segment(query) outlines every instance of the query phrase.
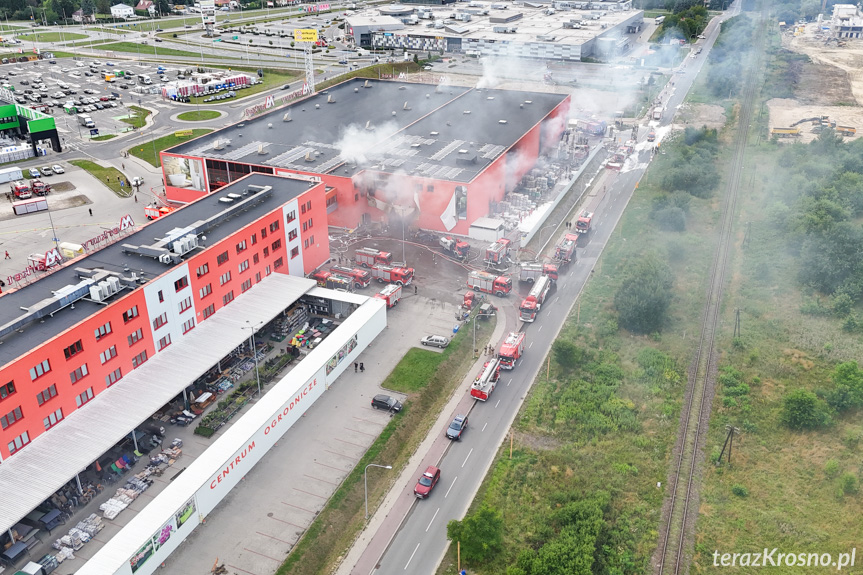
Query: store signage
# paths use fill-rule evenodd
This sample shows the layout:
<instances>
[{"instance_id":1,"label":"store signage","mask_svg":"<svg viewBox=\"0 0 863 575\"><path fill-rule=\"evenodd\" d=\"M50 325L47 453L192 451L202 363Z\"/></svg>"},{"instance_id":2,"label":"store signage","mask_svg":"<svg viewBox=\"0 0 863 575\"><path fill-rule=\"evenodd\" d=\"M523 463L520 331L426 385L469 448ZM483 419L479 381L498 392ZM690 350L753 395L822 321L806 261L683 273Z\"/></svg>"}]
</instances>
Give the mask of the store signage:
<instances>
[{"instance_id":1,"label":"store signage","mask_svg":"<svg viewBox=\"0 0 863 575\"><path fill-rule=\"evenodd\" d=\"M290 93L283 97L276 99L269 97L265 100L265 102L248 108L244 110L244 116L247 118L251 118L260 114L270 108L283 105L294 99L299 98L310 93L311 91L307 83L305 81L301 88Z\"/></svg>"},{"instance_id":2,"label":"store signage","mask_svg":"<svg viewBox=\"0 0 863 575\"><path fill-rule=\"evenodd\" d=\"M44 256L29 256L28 261L32 262L25 269L18 273L7 276L7 283L19 282L28 277L34 274L38 271L45 271L50 268L61 263L63 259L58 249L55 247L44 254Z\"/></svg>"},{"instance_id":3,"label":"store signage","mask_svg":"<svg viewBox=\"0 0 863 575\"><path fill-rule=\"evenodd\" d=\"M135 225L131 215L128 214L122 217L118 225L111 229L106 229L99 235L84 242L82 245L85 249L90 248L96 248L101 243L107 242L114 236L119 234Z\"/></svg>"},{"instance_id":4,"label":"store signage","mask_svg":"<svg viewBox=\"0 0 863 575\"><path fill-rule=\"evenodd\" d=\"M216 477L210 482L210 489L215 489L218 484L221 483L222 479L230 474L234 469L236 464L238 468L240 464L255 447L255 442L253 439L240 453L236 455L234 459L227 463L224 469L218 473Z\"/></svg>"},{"instance_id":5,"label":"store signage","mask_svg":"<svg viewBox=\"0 0 863 575\"><path fill-rule=\"evenodd\" d=\"M316 29L294 29L294 40L297 42L309 42L314 43L318 41L318 33Z\"/></svg>"},{"instance_id":6,"label":"store signage","mask_svg":"<svg viewBox=\"0 0 863 575\"><path fill-rule=\"evenodd\" d=\"M315 378L297 393L297 395L286 405L281 413L277 414L269 425L265 429L264 434L267 435L283 420L283 416L287 416L295 407L299 405L300 401L306 397L317 385L317 379Z\"/></svg>"},{"instance_id":7,"label":"store signage","mask_svg":"<svg viewBox=\"0 0 863 575\"><path fill-rule=\"evenodd\" d=\"M178 130L174 132L174 136L177 137L189 137L193 135L193 130L191 129L184 129L182 130Z\"/></svg>"},{"instance_id":8,"label":"store signage","mask_svg":"<svg viewBox=\"0 0 863 575\"><path fill-rule=\"evenodd\" d=\"M324 4L309 5L304 7L305 12L319 12L326 11L330 9L330 3L322 3Z\"/></svg>"}]
</instances>

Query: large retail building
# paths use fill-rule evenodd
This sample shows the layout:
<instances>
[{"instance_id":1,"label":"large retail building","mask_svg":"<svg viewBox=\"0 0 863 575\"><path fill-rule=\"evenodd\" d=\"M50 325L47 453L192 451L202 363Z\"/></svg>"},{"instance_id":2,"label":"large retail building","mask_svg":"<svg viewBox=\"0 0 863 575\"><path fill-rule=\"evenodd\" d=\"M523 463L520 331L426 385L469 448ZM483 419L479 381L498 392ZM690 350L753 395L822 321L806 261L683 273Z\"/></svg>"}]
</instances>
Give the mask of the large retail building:
<instances>
[{"instance_id":1,"label":"large retail building","mask_svg":"<svg viewBox=\"0 0 863 575\"><path fill-rule=\"evenodd\" d=\"M468 236L472 222L488 216L534 165L541 153L556 146L565 128L570 102L570 95L356 79L206 135L161 153L168 200L180 203L191 202L249 173L308 175L324 184L328 224L348 228L371 222L409 221L412 226Z\"/></svg>"}]
</instances>

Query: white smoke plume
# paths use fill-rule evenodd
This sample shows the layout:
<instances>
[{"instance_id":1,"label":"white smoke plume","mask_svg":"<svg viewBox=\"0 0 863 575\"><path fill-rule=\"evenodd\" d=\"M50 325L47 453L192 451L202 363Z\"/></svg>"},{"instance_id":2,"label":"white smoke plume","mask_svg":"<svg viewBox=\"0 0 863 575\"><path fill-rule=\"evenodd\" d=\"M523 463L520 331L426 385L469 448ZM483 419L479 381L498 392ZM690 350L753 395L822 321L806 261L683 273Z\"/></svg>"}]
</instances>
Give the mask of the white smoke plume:
<instances>
[{"instance_id":1,"label":"white smoke plume","mask_svg":"<svg viewBox=\"0 0 863 575\"><path fill-rule=\"evenodd\" d=\"M393 120L380 125L368 125L352 124L344 128L339 138L334 144L338 148L340 156L348 163L363 166L370 164L374 152L382 141L387 139L399 130L400 126Z\"/></svg>"}]
</instances>

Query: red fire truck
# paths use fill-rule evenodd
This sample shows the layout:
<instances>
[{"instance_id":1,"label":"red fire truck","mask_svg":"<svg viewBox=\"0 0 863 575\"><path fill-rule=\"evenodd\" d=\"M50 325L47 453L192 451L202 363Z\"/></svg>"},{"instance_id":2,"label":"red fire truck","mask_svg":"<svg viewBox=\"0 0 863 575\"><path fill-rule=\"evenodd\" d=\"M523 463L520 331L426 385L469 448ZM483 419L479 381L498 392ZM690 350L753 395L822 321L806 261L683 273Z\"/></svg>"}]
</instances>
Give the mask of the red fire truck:
<instances>
[{"instance_id":1,"label":"red fire truck","mask_svg":"<svg viewBox=\"0 0 863 575\"><path fill-rule=\"evenodd\" d=\"M381 265L388 266L392 265L392 253L380 251L370 248L361 248L356 251L355 258L357 264L365 268L377 265Z\"/></svg>"},{"instance_id":2,"label":"red fire truck","mask_svg":"<svg viewBox=\"0 0 863 575\"><path fill-rule=\"evenodd\" d=\"M353 291L353 280L350 278L334 274L325 270L319 270L311 275L310 278L316 280L319 286L334 289L339 289L351 292Z\"/></svg>"},{"instance_id":3,"label":"red fire truck","mask_svg":"<svg viewBox=\"0 0 863 575\"><path fill-rule=\"evenodd\" d=\"M522 264L519 277L519 281L525 281L532 283L538 278L544 275L557 282L559 276L557 266L553 264L529 263Z\"/></svg>"},{"instance_id":4,"label":"red fire truck","mask_svg":"<svg viewBox=\"0 0 863 575\"><path fill-rule=\"evenodd\" d=\"M25 182L21 181L15 181L10 184L10 189L16 198L21 199L28 199L32 197L31 189Z\"/></svg>"},{"instance_id":5,"label":"red fire truck","mask_svg":"<svg viewBox=\"0 0 863 575\"><path fill-rule=\"evenodd\" d=\"M592 218L594 214L585 210L579 215L576 224L576 232L580 234L584 234L588 232L590 228Z\"/></svg>"},{"instance_id":6,"label":"red fire truck","mask_svg":"<svg viewBox=\"0 0 863 575\"><path fill-rule=\"evenodd\" d=\"M401 285L409 285L412 281L414 274L414 268L405 268L380 265L371 266L371 276L377 279L381 283L395 283Z\"/></svg>"},{"instance_id":7,"label":"red fire truck","mask_svg":"<svg viewBox=\"0 0 863 575\"><path fill-rule=\"evenodd\" d=\"M512 288L512 281L509 277L503 276L496 276L487 272L479 271L471 271L467 280L467 286L474 290L488 293L492 293L498 297L502 297L510 292Z\"/></svg>"},{"instance_id":8,"label":"red fire truck","mask_svg":"<svg viewBox=\"0 0 863 575\"><path fill-rule=\"evenodd\" d=\"M564 237L556 247L555 250L554 260L561 265L565 265L576 258L576 246L578 237L576 234L566 233Z\"/></svg>"},{"instance_id":9,"label":"red fire truck","mask_svg":"<svg viewBox=\"0 0 863 575\"><path fill-rule=\"evenodd\" d=\"M392 308L400 301L402 293L402 286L398 284L390 284L382 289L381 292L377 293L374 297L385 301L387 308Z\"/></svg>"},{"instance_id":10,"label":"red fire truck","mask_svg":"<svg viewBox=\"0 0 863 575\"><path fill-rule=\"evenodd\" d=\"M466 242L458 240L450 236L440 238L439 242L441 247L458 259L464 259L469 253L471 245Z\"/></svg>"},{"instance_id":11,"label":"red fire truck","mask_svg":"<svg viewBox=\"0 0 863 575\"><path fill-rule=\"evenodd\" d=\"M500 360L494 359L485 363L482 370L475 380L471 387L471 396L481 401L486 401L490 396L494 390L499 379L500 371Z\"/></svg>"},{"instance_id":12,"label":"red fire truck","mask_svg":"<svg viewBox=\"0 0 863 575\"><path fill-rule=\"evenodd\" d=\"M352 278L355 288L359 289L367 287L370 283L371 279L371 274L367 271L356 268L351 268L340 266L333 266L329 268L331 272L344 276Z\"/></svg>"},{"instance_id":13,"label":"red fire truck","mask_svg":"<svg viewBox=\"0 0 863 575\"><path fill-rule=\"evenodd\" d=\"M537 279L528 295L522 302L519 308L520 315L520 319L525 322L531 322L535 321L536 316L545 300L552 286L552 282L548 276L542 276Z\"/></svg>"},{"instance_id":14,"label":"red fire truck","mask_svg":"<svg viewBox=\"0 0 863 575\"><path fill-rule=\"evenodd\" d=\"M500 369L511 370L515 367L517 359L520 359L524 352L525 334L521 332L511 332L501 345L498 354L500 361Z\"/></svg>"},{"instance_id":15,"label":"red fire truck","mask_svg":"<svg viewBox=\"0 0 863 575\"><path fill-rule=\"evenodd\" d=\"M511 241L505 238L501 238L486 248L485 262L488 266L495 267L506 266L509 254Z\"/></svg>"}]
</instances>

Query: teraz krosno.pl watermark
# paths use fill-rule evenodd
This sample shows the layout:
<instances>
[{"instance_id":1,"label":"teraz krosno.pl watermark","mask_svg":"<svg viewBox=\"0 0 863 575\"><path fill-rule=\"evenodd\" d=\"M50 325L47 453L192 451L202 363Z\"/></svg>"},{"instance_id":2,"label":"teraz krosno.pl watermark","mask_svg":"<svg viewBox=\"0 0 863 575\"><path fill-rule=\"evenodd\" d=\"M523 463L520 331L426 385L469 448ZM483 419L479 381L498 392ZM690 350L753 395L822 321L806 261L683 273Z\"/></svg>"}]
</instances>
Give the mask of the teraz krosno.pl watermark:
<instances>
[{"instance_id":1,"label":"teraz krosno.pl watermark","mask_svg":"<svg viewBox=\"0 0 863 575\"><path fill-rule=\"evenodd\" d=\"M835 555L828 553L792 553L782 552L777 548L769 549L765 548L763 552L723 553L714 550L713 557L713 566L720 567L780 567L784 566L793 567L827 567L834 568L838 571L846 567L854 567L856 558L856 548L852 548L851 552Z\"/></svg>"}]
</instances>

